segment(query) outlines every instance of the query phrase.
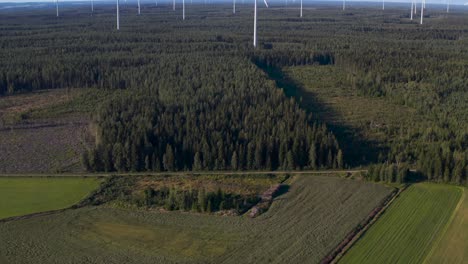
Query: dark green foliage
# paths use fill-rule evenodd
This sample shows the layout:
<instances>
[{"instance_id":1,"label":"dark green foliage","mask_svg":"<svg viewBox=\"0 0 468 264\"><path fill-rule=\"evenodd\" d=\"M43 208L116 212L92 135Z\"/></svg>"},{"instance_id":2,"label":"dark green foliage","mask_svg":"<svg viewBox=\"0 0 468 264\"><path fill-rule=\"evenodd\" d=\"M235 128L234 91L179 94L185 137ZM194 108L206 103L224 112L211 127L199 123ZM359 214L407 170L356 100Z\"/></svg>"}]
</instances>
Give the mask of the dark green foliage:
<instances>
[{"instance_id":1,"label":"dark green foliage","mask_svg":"<svg viewBox=\"0 0 468 264\"><path fill-rule=\"evenodd\" d=\"M406 164L402 164L396 165L398 164L378 164L370 166L368 172L366 176L368 180L379 182L396 183L403 183L407 182L411 180L409 175L410 173L409 166Z\"/></svg>"}]
</instances>

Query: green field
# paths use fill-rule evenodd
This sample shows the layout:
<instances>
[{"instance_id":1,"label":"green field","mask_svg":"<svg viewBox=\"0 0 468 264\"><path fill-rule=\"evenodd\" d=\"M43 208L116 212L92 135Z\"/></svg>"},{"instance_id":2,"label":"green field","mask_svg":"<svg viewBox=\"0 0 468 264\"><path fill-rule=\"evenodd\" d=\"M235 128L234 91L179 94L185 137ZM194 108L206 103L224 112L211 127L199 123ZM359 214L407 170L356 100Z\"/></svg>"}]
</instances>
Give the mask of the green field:
<instances>
[{"instance_id":1,"label":"green field","mask_svg":"<svg viewBox=\"0 0 468 264\"><path fill-rule=\"evenodd\" d=\"M375 224L370 229L350 250L342 259L340 263L422 263L434 246L439 236L443 235L445 229L462 195L462 189L452 186L428 183L420 183L411 186L405 191L397 199Z\"/></svg>"},{"instance_id":2,"label":"green field","mask_svg":"<svg viewBox=\"0 0 468 264\"><path fill-rule=\"evenodd\" d=\"M457 211L453 214L453 219L444 235L442 236L440 240L434 247L432 252L427 259L427 263L449 263L453 264L460 263L467 263L468 259L468 200L467 189L464 187L462 197L457 207Z\"/></svg>"},{"instance_id":3,"label":"green field","mask_svg":"<svg viewBox=\"0 0 468 264\"><path fill-rule=\"evenodd\" d=\"M378 205L391 192L391 188L376 184L330 176L297 176L290 179L290 189L284 194L277 197L268 211L256 218L252 219L245 216L218 216L205 214L181 212L168 212L156 210L134 210L122 209L105 206L84 208L43 216L0 224L0 259L7 263L203 263L309 263L318 262L340 243L344 237Z\"/></svg>"},{"instance_id":4,"label":"green field","mask_svg":"<svg viewBox=\"0 0 468 264\"><path fill-rule=\"evenodd\" d=\"M96 178L45 178L41 177L33 178L14 178L0 178L0 219L9 217L16 216L51 210L66 208L78 202L86 196L91 191L97 188L101 180Z\"/></svg>"}]
</instances>

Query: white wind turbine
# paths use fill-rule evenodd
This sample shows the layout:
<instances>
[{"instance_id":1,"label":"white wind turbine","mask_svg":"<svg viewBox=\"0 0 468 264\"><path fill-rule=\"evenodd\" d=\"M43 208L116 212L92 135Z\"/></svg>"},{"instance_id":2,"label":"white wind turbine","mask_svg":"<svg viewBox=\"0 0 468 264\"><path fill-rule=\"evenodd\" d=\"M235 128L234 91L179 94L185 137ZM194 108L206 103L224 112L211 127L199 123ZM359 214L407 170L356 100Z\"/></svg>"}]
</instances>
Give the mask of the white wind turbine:
<instances>
[{"instance_id":1,"label":"white wind turbine","mask_svg":"<svg viewBox=\"0 0 468 264\"><path fill-rule=\"evenodd\" d=\"M420 24L423 24L423 20L424 8L424 0L421 0L421 13Z\"/></svg>"},{"instance_id":2,"label":"white wind turbine","mask_svg":"<svg viewBox=\"0 0 468 264\"><path fill-rule=\"evenodd\" d=\"M414 0L412 0L411 3L411 12L410 15L412 21L413 19L413 13L414 9L413 11L414 7Z\"/></svg>"},{"instance_id":3,"label":"white wind turbine","mask_svg":"<svg viewBox=\"0 0 468 264\"><path fill-rule=\"evenodd\" d=\"M385 10L385 0L382 0L382 10Z\"/></svg>"},{"instance_id":4,"label":"white wind turbine","mask_svg":"<svg viewBox=\"0 0 468 264\"><path fill-rule=\"evenodd\" d=\"M236 0L233 0L233 14L237 13L236 12Z\"/></svg>"},{"instance_id":5,"label":"white wind turbine","mask_svg":"<svg viewBox=\"0 0 468 264\"><path fill-rule=\"evenodd\" d=\"M300 5L300 16L302 19L303 13L303 0L301 0Z\"/></svg>"},{"instance_id":6,"label":"white wind turbine","mask_svg":"<svg viewBox=\"0 0 468 264\"><path fill-rule=\"evenodd\" d=\"M447 0L447 13L449 13L450 4L450 0Z\"/></svg>"},{"instance_id":7,"label":"white wind turbine","mask_svg":"<svg viewBox=\"0 0 468 264\"><path fill-rule=\"evenodd\" d=\"M173 0L173 11L175 11L175 9L176 5L175 0Z\"/></svg>"},{"instance_id":8,"label":"white wind turbine","mask_svg":"<svg viewBox=\"0 0 468 264\"><path fill-rule=\"evenodd\" d=\"M142 14L141 13L140 2L140 0L138 0L138 15Z\"/></svg>"},{"instance_id":9,"label":"white wind turbine","mask_svg":"<svg viewBox=\"0 0 468 264\"><path fill-rule=\"evenodd\" d=\"M182 0L183 4L183 20L185 20L185 0Z\"/></svg>"},{"instance_id":10,"label":"white wind turbine","mask_svg":"<svg viewBox=\"0 0 468 264\"><path fill-rule=\"evenodd\" d=\"M257 45L257 0L254 0L254 31L253 42L253 46L256 47ZM265 5L268 9L268 4L266 0L264 0Z\"/></svg>"},{"instance_id":11,"label":"white wind turbine","mask_svg":"<svg viewBox=\"0 0 468 264\"><path fill-rule=\"evenodd\" d=\"M116 11L117 17L117 30L121 29L120 28L119 9L119 0L116 0L117 7Z\"/></svg>"},{"instance_id":12,"label":"white wind turbine","mask_svg":"<svg viewBox=\"0 0 468 264\"><path fill-rule=\"evenodd\" d=\"M56 5L56 16L59 17L59 13L58 0L55 1Z\"/></svg>"}]
</instances>

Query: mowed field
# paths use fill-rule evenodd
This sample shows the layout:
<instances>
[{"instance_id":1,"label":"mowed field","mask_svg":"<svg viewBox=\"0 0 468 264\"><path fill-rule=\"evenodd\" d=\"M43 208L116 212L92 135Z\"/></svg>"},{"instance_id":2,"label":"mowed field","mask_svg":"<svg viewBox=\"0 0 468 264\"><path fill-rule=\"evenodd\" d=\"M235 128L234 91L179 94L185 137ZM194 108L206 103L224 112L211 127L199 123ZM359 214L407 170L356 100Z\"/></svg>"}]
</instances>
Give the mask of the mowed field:
<instances>
[{"instance_id":1,"label":"mowed field","mask_svg":"<svg viewBox=\"0 0 468 264\"><path fill-rule=\"evenodd\" d=\"M433 248L432 252L427 259L427 263L431 263L435 264L440 263L468 263L468 201L467 188L464 187L462 196L454 214L453 213L453 218L445 233Z\"/></svg>"},{"instance_id":2,"label":"mowed field","mask_svg":"<svg viewBox=\"0 0 468 264\"><path fill-rule=\"evenodd\" d=\"M10 217L23 215L45 211L66 208L78 202L99 186L101 180L96 178L46 178L42 177L30 178L25 178L21 177L15 178L11 177L9 178L0 178L0 219Z\"/></svg>"},{"instance_id":3,"label":"mowed field","mask_svg":"<svg viewBox=\"0 0 468 264\"><path fill-rule=\"evenodd\" d=\"M55 214L8 222L0 224L0 259L7 263L317 263L341 242L343 238L365 218L381 202L391 193L392 189L382 185L330 176L304 176L291 177L289 191L277 197L268 211L256 218L252 219L245 216L219 216L204 214L181 212L167 212L156 210L131 210L105 206L76 209Z\"/></svg>"},{"instance_id":4,"label":"mowed field","mask_svg":"<svg viewBox=\"0 0 468 264\"><path fill-rule=\"evenodd\" d=\"M431 183L419 183L411 186L398 197L382 216L349 251L339 262L341 263L423 263L433 249L448 245L438 245L439 237L444 235L453 214L459 211L455 211L463 193L462 189L457 187ZM466 233L462 226L456 224L456 228L463 228L452 232ZM437 263L462 263L467 260L461 260L461 262L434 262ZM450 250L458 251L454 247ZM462 251L456 254L464 254ZM444 238L450 240L452 238Z\"/></svg>"}]
</instances>

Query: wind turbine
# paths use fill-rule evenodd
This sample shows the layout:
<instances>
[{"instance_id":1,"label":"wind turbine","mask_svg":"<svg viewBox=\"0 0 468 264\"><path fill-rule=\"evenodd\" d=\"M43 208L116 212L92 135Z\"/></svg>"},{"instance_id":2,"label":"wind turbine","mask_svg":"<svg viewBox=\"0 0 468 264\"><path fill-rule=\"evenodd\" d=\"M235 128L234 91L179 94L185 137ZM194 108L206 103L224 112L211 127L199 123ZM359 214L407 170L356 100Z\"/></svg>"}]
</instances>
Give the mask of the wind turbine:
<instances>
[{"instance_id":1,"label":"wind turbine","mask_svg":"<svg viewBox=\"0 0 468 264\"><path fill-rule=\"evenodd\" d=\"M176 7L175 1L176 0L173 0L173 11L175 11L175 5ZM205 0L205 1L206 1L207 0Z\"/></svg>"},{"instance_id":2,"label":"wind turbine","mask_svg":"<svg viewBox=\"0 0 468 264\"><path fill-rule=\"evenodd\" d=\"M59 17L59 13L58 0L54 1L56 2L56 16Z\"/></svg>"},{"instance_id":3,"label":"wind turbine","mask_svg":"<svg viewBox=\"0 0 468 264\"><path fill-rule=\"evenodd\" d=\"M233 0L233 14L237 13L236 12L236 0Z\"/></svg>"},{"instance_id":4,"label":"wind turbine","mask_svg":"<svg viewBox=\"0 0 468 264\"><path fill-rule=\"evenodd\" d=\"M119 14L119 0L116 1L117 5L116 13L117 15L117 30L120 30L120 26L119 17L120 19Z\"/></svg>"},{"instance_id":5,"label":"wind turbine","mask_svg":"<svg viewBox=\"0 0 468 264\"><path fill-rule=\"evenodd\" d=\"M257 45L257 0L254 0L254 31L253 42L253 46L256 47ZM268 9L268 4L266 0L264 0L265 5Z\"/></svg>"},{"instance_id":6,"label":"wind turbine","mask_svg":"<svg viewBox=\"0 0 468 264\"><path fill-rule=\"evenodd\" d=\"M185 0L182 0L183 4L183 20L185 20Z\"/></svg>"},{"instance_id":7,"label":"wind turbine","mask_svg":"<svg viewBox=\"0 0 468 264\"><path fill-rule=\"evenodd\" d=\"M141 13L140 4L140 0L138 0L138 15L142 14Z\"/></svg>"},{"instance_id":8,"label":"wind turbine","mask_svg":"<svg viewBox=\"0 0 468 264\"><path fill-rule=\"evenodd\" d=\"M343 10L345 10L346 6L346 0L343 0Z\"/></svg>"},{"instance_id":9,"label":"wind turbine","mask_svg":"<svg viewBox=\"0 0 468 264\"><path fill-rule=\"evenodd\" d=\"M301 0L300 5L300 16L302 19L303 13L303 0Z\"/></svg>"},{"instance_id":10,"label":"wind turbine","mask_svg":"<svg viewBox=\"0 0 468 264\"><path fill-rule=\"evenodd\" d=\"M421 0L421 14L420 23L422 26L423 22L424 7L424 0Z\"/></svg>"},{"instance_id":11,"label":"wind turbine","mask_svg":"<svg viewBox=\"0 0 468 264\"><path fill-rule=\"evenodd\" d=\"M385 10L385 0L382 0L382 10Z\"/></svg>"},{"instance_id":12,"label":"wind turbine","mask_svg":"<svg viewBox=\"0 0 468 264\"><path fill-rule=\"evenodd\" d=\"M414 0L412 0L411 5L411 12L410 15L412 21L413 19L413 13L414 9L413 11L414 7Z\"/></svg>"},{"instance_id":13,"label":"wind turbine","mask_svg":"<svg viewBox=\"0 0 468 264\"><path fill-rule=\"evenodd\" d=\"M447 0L447 13L449 13L450 4L450 0Z\"/></svg>"}]
</instances>

